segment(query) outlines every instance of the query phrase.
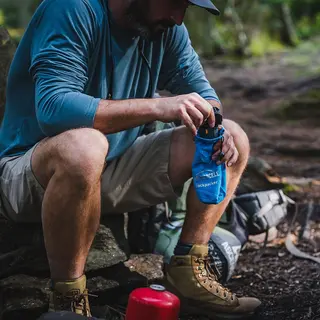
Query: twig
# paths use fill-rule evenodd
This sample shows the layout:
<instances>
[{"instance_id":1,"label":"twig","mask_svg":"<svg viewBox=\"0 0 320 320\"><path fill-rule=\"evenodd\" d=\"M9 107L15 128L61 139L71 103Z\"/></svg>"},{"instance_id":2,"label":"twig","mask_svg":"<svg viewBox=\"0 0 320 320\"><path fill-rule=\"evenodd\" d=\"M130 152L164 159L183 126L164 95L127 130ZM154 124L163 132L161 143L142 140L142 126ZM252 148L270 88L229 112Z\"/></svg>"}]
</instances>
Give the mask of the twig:
<instances>
[{"instance_id":1,"label":"twig","mask_svg":"<svg viewBox=\"0 0 320 320\"><path fill-rule=\"evenodd\" d=\"M107 308L117 313L122 317L125 318L126 314L125 316L125 313L122 312L117 309L114 308L108 305L105 306L109 307Z\"/></svg>"}]
</instances>

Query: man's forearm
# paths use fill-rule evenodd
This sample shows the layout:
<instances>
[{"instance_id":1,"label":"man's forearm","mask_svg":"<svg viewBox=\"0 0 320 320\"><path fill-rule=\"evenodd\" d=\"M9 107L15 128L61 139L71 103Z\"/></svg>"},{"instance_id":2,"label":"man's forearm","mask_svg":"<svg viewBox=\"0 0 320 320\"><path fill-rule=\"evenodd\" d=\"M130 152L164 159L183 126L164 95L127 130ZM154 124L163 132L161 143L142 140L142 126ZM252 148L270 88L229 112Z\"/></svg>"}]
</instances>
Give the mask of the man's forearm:
<instances>
[{"instance_id":1,"label":"man's forearm","mask_svg":"<svg viewBox=\"0 0 320 320\"><path fill-rule=\"evenodd\" d=\"M94 128L106 134L114 133L146 124L160 119L161 111L159 108L159 98L153 99L138 99L116 100L101 100L96 113L94 123ZM219 102L215 100L207 100L214 107L222 108ZM167 101L168 106L171 106L169 101ZM176 119L171 119L171 121L178 120Z\"/></svg>"},{"instance_id":2,"label":"man's forearm","mask_svg":"<svg viewBox=\"0 0 320 320\"><path fill-rule=\"evenodd\" d=\"M96 113L94 123L94 128L106 134L113 133L132 128L157 120L157 99L129 99L125 100L101 100Z\"/></svg>"}]
</instances>

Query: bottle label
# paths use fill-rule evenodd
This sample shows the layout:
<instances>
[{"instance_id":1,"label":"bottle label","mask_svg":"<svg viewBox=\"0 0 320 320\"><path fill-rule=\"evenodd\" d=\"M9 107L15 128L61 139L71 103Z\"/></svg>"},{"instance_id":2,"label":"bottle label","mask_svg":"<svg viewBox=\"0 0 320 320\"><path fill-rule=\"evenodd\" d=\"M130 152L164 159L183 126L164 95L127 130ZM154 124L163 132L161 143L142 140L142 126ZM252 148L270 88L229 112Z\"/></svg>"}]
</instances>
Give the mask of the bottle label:
<instances>
[{"instance_id":1,"label":"bottle label","mask_svg":"<svg viewBox=\"0 0 320 320\"><path fill-rule=\"evenodd\" d=\"M220 179L220 172L218 171L204 170L196 175L194 178L194 182L197 188L205 188L214 185L218 184L218 180Z\"/></svg>"}]
</instances>

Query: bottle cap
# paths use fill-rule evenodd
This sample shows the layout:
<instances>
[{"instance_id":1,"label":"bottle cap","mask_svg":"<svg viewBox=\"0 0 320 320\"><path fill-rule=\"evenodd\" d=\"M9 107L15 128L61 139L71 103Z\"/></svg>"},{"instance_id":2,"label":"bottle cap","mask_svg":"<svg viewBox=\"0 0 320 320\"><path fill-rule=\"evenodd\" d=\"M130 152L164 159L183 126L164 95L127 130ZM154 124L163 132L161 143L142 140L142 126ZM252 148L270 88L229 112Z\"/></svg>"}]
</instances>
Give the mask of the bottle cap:
<instances>
[{"instance_id":1,"label":"bottle cap","mask_svg":"<svg viewBox=\"0 0 320 320\"><path fill-rule=\"evenodd\" d=\"M160 285L154 284L152 285L150 285L150 287L152 290L159 291L164 291L166 290L164 286Z\"/></svg>"}]
</instances>

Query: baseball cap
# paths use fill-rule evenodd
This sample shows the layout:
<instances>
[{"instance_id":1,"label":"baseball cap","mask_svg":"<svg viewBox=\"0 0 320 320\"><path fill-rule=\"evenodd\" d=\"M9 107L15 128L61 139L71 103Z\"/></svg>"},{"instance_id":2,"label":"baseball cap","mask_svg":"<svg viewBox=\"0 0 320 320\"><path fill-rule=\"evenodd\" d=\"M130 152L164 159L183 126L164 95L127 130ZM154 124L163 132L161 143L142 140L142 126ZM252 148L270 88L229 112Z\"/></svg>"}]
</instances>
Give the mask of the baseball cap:
<instances>
[{"instance_id":1,"label":"baseball cap","mask_svg":"<svg viewBox=\"0 0 320 320\"><path fill-rule=\"evenodd\" d=\"M197 6L204 8L211 13L215 15L219 15L220 13L220 12L216 7L211 1L212 0L189 0L189 2Z\"/></svg>"}]
</instances>

